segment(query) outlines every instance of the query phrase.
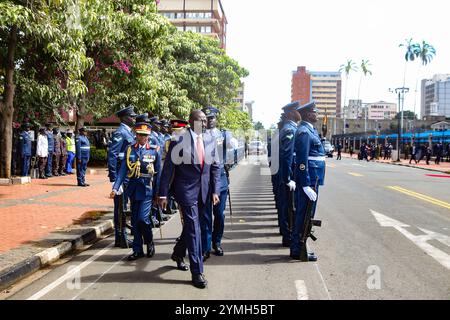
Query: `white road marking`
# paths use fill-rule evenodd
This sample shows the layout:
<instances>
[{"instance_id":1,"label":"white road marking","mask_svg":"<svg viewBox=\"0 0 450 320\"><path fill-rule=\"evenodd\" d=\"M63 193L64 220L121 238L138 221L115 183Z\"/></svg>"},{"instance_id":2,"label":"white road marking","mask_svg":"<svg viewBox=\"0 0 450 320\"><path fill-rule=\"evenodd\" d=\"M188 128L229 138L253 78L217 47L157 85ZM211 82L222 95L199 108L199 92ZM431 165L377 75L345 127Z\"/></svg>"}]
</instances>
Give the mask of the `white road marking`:
<instances>
[{"instance_id":1,"label":"white road marking","mask_svg":"<svg viewBox=\"0 0 450 320\"><path fill-rule=\"evenodd\" d=\"M330 293L323 276L319 268L317 263L314 263L315 266L317 271L318 272L321 279L321 281L323 285L324 289L327 294L328 300L332 300Z\"/></svg>"},{"instance_id":2,"label":"white road marking","mask_svg":"<svg viewBox=\"0 0 450 320\"><path fill-rule=\"evenodd\" d=\"M107 273L114 268L117 264L121 263L124 258L128 256L128 254L124 256L119 260L115 263L98 277L95 281L91 283L87 286L75 296L70 300L75 300L82 294L86 291L92 286L96 283Z\"/></svg>"},{"instance_id":3,"label":"white road marking","mask_svg":"<svg viewBox=\"0 0 450 320\"><path fill-rule=\"evenodd\" d=\"M295 283L295 285L297 293L297 300L309 300L309 297L307 291L306 285L304 281L302 280L296 280Z\"/></svg>"},{"instance_id":4,"label":"white road marking","mask_svg":"<svg viewBox=\"0 0 450 320\"><path fill-rule=\"evenodd\" d=\"M114 243L112 243L106 247L89 258L89 259L82 263L77 267L72 269L68 272L56 280L39 291L26 300L38 300L44 296L64 282L71 278L98 258L108 252L114 245Z\"/></svg>"},{"instance_id":5,"label":"white road marking","mask_svg":"<svg viewBox=\"0 0 450 320\"><path fill-rule=\"evenodd\" d=\"M379 213L372 210L370 210L373 215L378 222L382 227L392 227L397 230L407 238L415 244L427 254L433 258L443 266L450 270L450 255L443 251L427 243L427 241L432 240L436 240L450 247L450 238L444 235L423 229L418 229L427 234L421 235L414 235L404 229L410 226L408 225Z\"/></svg>"}]
</instances>

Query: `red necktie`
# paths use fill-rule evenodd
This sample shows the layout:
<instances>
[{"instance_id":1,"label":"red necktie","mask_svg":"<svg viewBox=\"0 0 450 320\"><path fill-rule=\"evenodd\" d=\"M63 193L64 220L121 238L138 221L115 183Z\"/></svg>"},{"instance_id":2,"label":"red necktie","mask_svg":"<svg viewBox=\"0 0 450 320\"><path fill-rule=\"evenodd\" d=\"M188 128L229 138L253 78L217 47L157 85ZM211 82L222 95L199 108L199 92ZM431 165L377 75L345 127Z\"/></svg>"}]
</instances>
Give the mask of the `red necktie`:
<instances>
[{"instance_id":1,"label":"red necktie","mask_svg":"<svg viewBox=\"0 0 450 320\"><path fill-rule=\"evenodd\" d=\"M204 163L204 149L202 137L199 134L197 137L197 146L196 146L199 163L202 169L203 169Z\"/></svg>"}]
</instances>

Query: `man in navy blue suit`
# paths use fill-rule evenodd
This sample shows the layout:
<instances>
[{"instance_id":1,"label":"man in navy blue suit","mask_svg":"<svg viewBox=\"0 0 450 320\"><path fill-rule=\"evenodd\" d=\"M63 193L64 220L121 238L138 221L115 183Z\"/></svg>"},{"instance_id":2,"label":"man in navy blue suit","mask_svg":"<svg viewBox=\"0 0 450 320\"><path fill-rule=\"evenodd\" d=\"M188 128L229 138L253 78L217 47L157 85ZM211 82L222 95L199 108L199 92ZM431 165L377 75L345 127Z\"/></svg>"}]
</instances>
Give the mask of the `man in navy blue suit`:
<instances>
[{"instance_id":1,"label":"man in navy blue suit","mask_svg":"<svg viewBox=\"0 0 450 320\"><path fill-rule=\"evenodd\" d=\"M159 193L159 204L165 210L170 187L172 183L175 199L181 208L184 222L181 238L175 246L172 258L177 264L178 269L187 271L188 267L183 261L187 248L189 257L193 285L198 288L206 288L207 282L203 274L203 260L199 217L204 214L205 206L208 196L212 196L214 206L219 203L220 183L220 167L213 139L210 135L206 134L207 119L205 114L199 110L193 110L190 115L189 120L190 128L186 130L179 136L177 141L172 141L168 151L161 177Z\"/></svg>"}]
</instances>

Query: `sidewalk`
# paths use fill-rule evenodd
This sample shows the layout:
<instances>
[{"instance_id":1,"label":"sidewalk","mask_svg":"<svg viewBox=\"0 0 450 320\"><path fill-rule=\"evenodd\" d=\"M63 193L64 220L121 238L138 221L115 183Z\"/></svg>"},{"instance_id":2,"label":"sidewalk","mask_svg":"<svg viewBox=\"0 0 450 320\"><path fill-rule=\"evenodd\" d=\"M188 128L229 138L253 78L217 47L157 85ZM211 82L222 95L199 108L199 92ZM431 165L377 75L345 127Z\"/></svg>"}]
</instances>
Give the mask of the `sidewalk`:
<instances>
[{"instance_id":1,"label":"sidewalk","mask_svg":"<svg viewBox=\"0 0 450 320\"><path fill-rule=\"evenodd\" d=\"M23 185L0 186L0 288L4 288L9 285L58 259L62 256L96 239L112 229L112 220L113 202L109 197L111 186L105 169L88 170L86 181L91 186L83 188L77 186L76 175L50 178L46 180L33 179L31 184Z\"/></svg>"},{"instance_id":2,"label":"sidewalk","mask_svg":"<svg viewBox=\"0 0 450 320\"><path fill-rule=\"evenodd\" d=\"M384 163L409 167L415 168L444 173L450 174L450 162L442 162L442 160L438 166L434 162L434 158L431 162L431 159L428 166L424 158L419 164L415 164L413 160L410 165L409 163L409 159L407 160L401 159L400 163L395 162L391 160L382 160L382 158L377 159L379 160L373 160L376 162L380 163ZM346 153L342 153L342 157L350 158L350 154ZM353 159L357 160L357 154L353 154ZM334 156L336 155L335 153ZM361 160L364 161L366 160Z\"/></svg>"},{"instance_id":3,"label":"sidewalk","mask_svg":"<svg viewBox=\"0 0 450 320\"><path fill-rule=\"evenodd\" d=\"M90 187L82 188L76 186L76 176L55 177L46 180L34 179L31 184L6 186L0 187L0 254L6 251L38 239L47 235L53 231L57 231L75 222L88 212L94 213L100 211L112 211L113 202L108 197L111 187L106 172L100 171L96 174L88 174L86 180Z\"/></svg>"}]
</instances>

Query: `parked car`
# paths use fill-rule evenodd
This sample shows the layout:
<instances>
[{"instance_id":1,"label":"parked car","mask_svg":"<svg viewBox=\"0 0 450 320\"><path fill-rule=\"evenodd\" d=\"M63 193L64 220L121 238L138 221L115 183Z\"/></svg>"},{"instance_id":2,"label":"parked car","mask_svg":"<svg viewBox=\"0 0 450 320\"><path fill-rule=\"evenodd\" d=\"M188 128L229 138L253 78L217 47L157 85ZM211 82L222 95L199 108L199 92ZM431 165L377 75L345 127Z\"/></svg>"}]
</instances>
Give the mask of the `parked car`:
<instances>
[{"instance_id":1,"label":"parked car","mask_svg":"<svg viewBox=\"0 0 450 320\"><path fill-rule=\"evenodd\" d=\"M251 141L249 145L249 154L259 154L261 155L266 153L266 151L264 145L261 141Z\"/></svg>"},{"instance_id":2,"label":"parked car","mask_svg":"<svg viewBox=\"0 0 450 320\"><path fill-rule=\"evenodd\" d=\"M335 150L333 145L328 141L324 141L323 144L325 150L325 154L329 157L332 158L333 156L334 150Z\"/></svg>"}]
</instances>

